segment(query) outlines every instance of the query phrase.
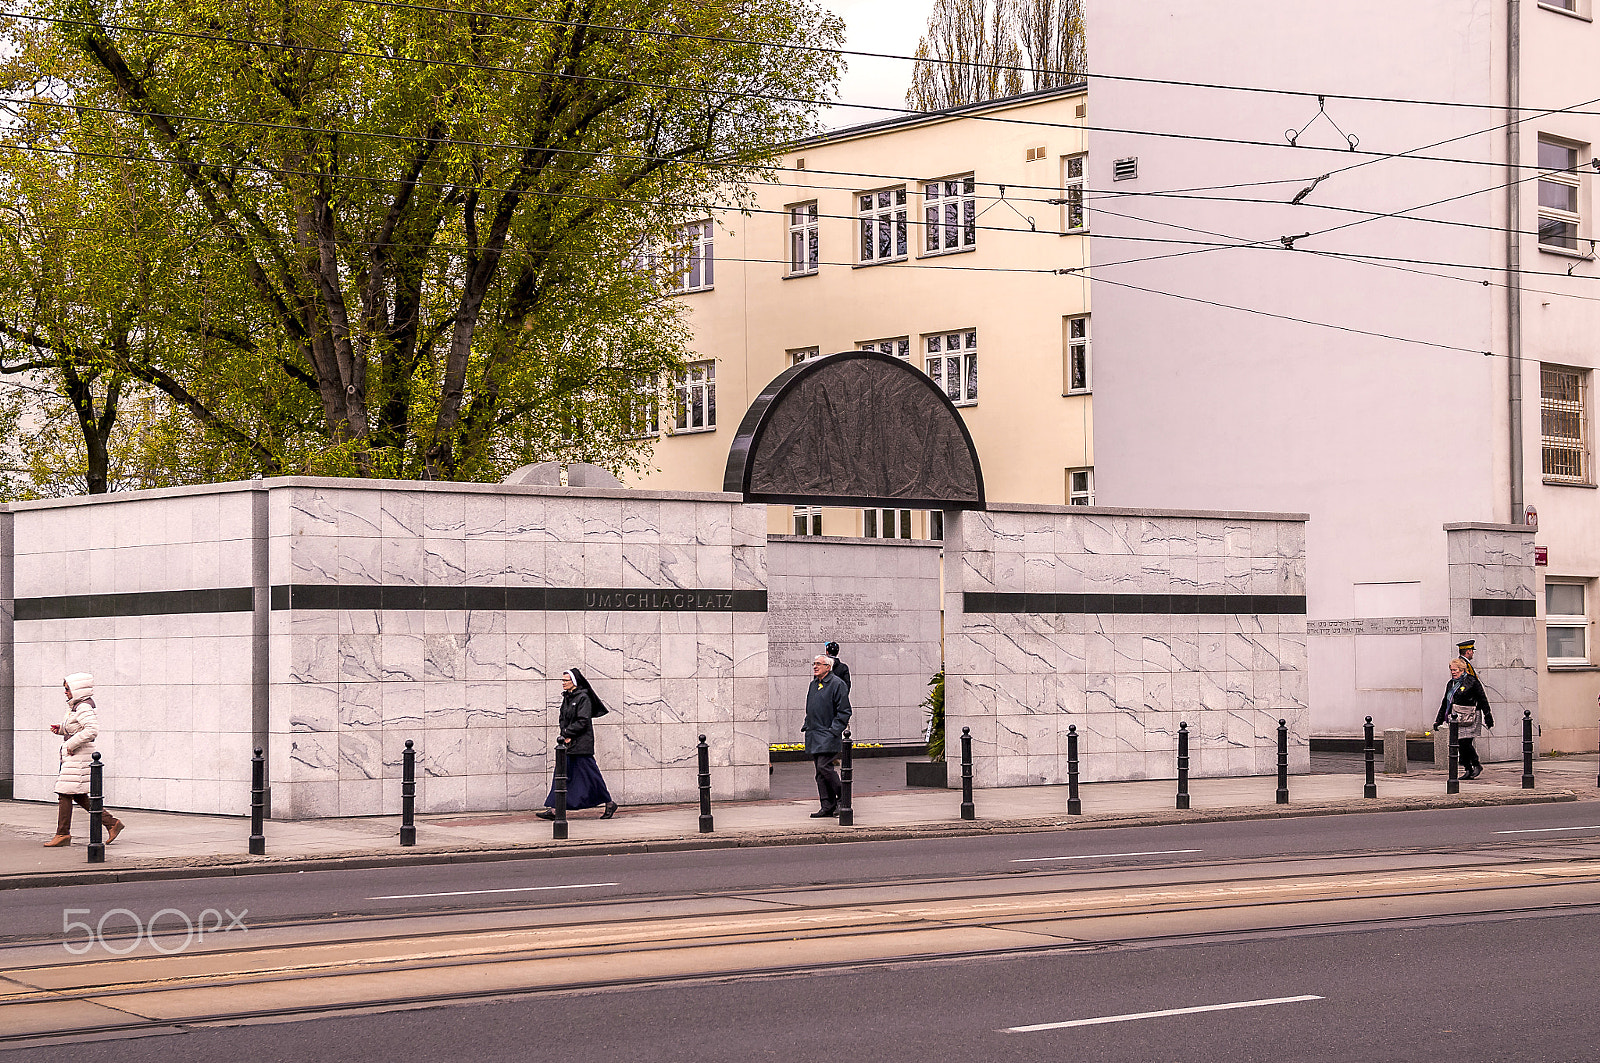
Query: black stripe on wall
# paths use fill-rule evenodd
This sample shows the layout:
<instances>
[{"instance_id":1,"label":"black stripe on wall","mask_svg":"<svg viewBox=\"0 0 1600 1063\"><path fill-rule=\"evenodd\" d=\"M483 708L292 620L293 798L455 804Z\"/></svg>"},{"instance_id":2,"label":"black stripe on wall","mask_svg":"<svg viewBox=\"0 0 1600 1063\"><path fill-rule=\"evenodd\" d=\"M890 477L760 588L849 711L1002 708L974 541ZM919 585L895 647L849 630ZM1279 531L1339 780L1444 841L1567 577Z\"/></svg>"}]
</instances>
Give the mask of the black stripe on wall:
<instances>
[{"instance_id":1,"label":"black stripe on wall","mask_svg":"<svg viewBox=\"0 0 1600 1063\"><path fill-rule=\"evenodd\" d=\"M1136 594L965 592L963 596L963 612L970 613L1170 614L1175 615L1216 614L1306 614L1306 596L1281 595Z\"/></svg>"},{"instance_id":2,"label":"black stripe on wall","mask_svg":"<svg viewBox=\"0 0 1600 1063\"><path fill-rule=\"evenodd\" d=\"M1532 599L1495 599L1473 598L1471 602L1471 615L1477 617L1493 617L1536 618L1536 601Z\"/></svg>"},{"instance_id":3,"label":"black stripe on wall","mask_svg":"<svg viewBox=\"0 0 1600 1063\"><path fill-rule=\"evenodd\" d=\"M766 612L767 591L677 588L565 588L457 586L443 587L320 585L276 585L271 588L271 609L452 610L510 611Z\"/></svg>"},{"instance_id":4,"label":"black stripe on wall","mask_svg":"<svg viewBox=\"0 0 1600 1063\"><path fill-rule=\"evenodd\" d=\"M17 621L155 615L248 612L253 608L253 589L248 587L213 589L139 592L23 598L15 599L15 617Z\"/></svg>"}]
</instances>

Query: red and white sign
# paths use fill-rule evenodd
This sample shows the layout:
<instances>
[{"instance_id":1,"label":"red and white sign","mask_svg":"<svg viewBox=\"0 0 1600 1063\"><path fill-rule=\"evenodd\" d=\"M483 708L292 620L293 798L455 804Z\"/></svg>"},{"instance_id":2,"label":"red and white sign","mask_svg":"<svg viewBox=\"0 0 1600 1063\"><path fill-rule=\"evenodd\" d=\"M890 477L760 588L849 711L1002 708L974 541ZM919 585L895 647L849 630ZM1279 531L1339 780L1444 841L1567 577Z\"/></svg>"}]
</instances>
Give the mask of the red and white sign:
<instances>
[{"instance_id":1,"label":"red and white sign","mask_svg":"<svg viewBox=\"0 0 1600 1063\"><path fill-rule=\"evenodd\" d=\"M1548 548L1541 546L1534 546L1534 563L1536 567L1544 566L1548 566Z\"/></svg>"}]
</instances>

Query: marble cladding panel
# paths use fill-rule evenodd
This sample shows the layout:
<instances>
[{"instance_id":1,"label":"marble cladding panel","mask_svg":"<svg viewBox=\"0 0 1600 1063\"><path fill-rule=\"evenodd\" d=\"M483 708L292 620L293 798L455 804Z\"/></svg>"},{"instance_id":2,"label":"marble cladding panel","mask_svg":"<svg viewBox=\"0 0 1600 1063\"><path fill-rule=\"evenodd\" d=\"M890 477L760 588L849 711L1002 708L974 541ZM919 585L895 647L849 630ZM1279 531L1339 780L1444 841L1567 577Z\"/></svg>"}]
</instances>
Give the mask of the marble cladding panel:
<instances>
[{"instance_id":1,"label":"marble cladding panel","mask_svg":"<svg viewBox=\"0 0 1600 1063\"><path fill-rule=\"evenodd\" d=\"M1474 665L1495 714L1496 726L1479 745L1480 756L1489 761L1513 761L1521 758L1521 722L1524 711L1531 711L1536 722L1539 718L1537 667L1539 649L1536 622L1534 617L1475 616L1472 607L1472 599L1534 601L1536 584L1532 530L1483 528L1446 529L1452 641L1475 640Z\"/></svg>"},{"instance_id":2,"label":"marble cladding panel","mask_svg":"<svg viewBox=\"0 0 1600 1063\"><path fill-rule=\"evenodd\" d=\"M1141 516L1062 512L988 511L947 519L946 554L952 561L946 595L947 737L953 757L961 725L973 728L975 773L981 786L1065 782L1068 724L1078 727L1082 780L1173 778L1179 724L1188 723L1192 772L1195 776L1269 774L1276 768L1276 725L1281 717L1290 728L1291 770L1309 771L1309 712L1304 615L1294 614L965 614L965 591L1149 594L1305 594L1304 531L1300 521L1196 516Z\"/></svg>"}]
</instances>

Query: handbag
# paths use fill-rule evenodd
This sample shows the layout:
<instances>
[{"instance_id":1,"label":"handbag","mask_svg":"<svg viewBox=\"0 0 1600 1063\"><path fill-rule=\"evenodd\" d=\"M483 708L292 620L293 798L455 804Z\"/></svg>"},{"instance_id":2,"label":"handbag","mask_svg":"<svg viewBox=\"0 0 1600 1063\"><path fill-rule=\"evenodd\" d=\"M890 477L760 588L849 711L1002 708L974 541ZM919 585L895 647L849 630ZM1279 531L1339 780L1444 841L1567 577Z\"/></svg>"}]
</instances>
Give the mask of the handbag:
<instances>
[{"instance_id":1,"label":"handbag","mask_svg":"<svg viewBox=\"0 0 1600 1063\"><path fill-rule=\"evenodd\" d=\"M1454 704L1451 710L1450 719L1457 724L1459 728L1468 729L1476 727L1478 722L1479 710L1477 706L1464 704Z\"/></svg>"}]
</instances>

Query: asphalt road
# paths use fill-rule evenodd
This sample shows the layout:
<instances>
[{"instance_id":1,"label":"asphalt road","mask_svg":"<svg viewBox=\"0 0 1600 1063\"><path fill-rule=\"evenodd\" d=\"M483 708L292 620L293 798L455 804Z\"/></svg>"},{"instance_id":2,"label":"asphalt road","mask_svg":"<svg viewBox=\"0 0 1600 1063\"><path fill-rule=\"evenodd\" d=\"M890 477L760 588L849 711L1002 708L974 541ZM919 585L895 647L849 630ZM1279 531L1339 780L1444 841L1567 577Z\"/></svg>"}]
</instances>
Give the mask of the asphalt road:
<instances>
[{"instance_id":1,"label":"asphalt road","mask_svg":"<svg viewBox=\"0 0 1600 1063\"><path fill-rule=\"evenodd\" d=\"M63 888L0 893L9 941L0 962L13 986L45 987L32 1009L68 1008L50 1029L73 1030L72 1016L144 1016L138 1036L15 1043L6 1058L49 1060L550 1060L574 1056L642 1060L870 1059L877 1063L921 1060L1593 1060L1600 1031L1600 991L1593 977L1600 923L1600 804L1577 803L896 842L654 854ZM221 935L223 954L87 956L69 963L56 939L66 907L91 920L113 906L135 913L223 908L250 929ZM228 1019L271 998L310 1007L303 1021ZM317 1011L329 999L384 1001L380 1012ZM216 1015L204 1025L160 1023L166 1014ZM428 994L481 995L411 1009Z\"/></svg>"}]
</instances>

